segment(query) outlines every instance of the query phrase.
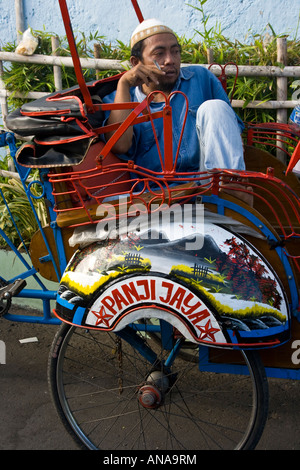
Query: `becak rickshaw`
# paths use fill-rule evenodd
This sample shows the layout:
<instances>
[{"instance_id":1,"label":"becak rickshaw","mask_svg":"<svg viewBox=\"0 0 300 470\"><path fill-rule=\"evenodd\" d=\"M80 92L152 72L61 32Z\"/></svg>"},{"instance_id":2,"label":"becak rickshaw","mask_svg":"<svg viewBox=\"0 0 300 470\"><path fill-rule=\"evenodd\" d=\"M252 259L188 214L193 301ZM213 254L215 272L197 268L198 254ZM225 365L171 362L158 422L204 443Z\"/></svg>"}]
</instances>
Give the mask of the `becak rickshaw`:
<instances>
[{"instance_id":1,"label":"becak rickshaw","mask_svg":"<svg viewBox=\"0 0 300 470\"><path fill-rule=\"evenodd\" d=\"M252 449L258 443L266 422L268 405L267 375L299 374L299 364L292 364L291 345L299 336L299 181L291 171L299 156L298 143L288 169L269 153L249 145L245 146L246 171L216 169L210 172L179 172L176 168L176 151L172 146L172 107L167 97L164 110L153 115L150 109L151 95L140 103L126 103L127 108L132 110L127 119L115 127L115 135L107 141L102 137L108 129L103 124L104 112L113 107L102 102L103 97L116 88L120 75L88 84L84 83L65 1L59 0L80 85L24 105L9 117L10 128L22 135L35 135L34 139L20 148L17 154L18 165L25 168L40 168L49 212L51 239L57 250L58 265L63 268L60 277L38 256L35 262L43 276L60 281L54 314L63 322L54 340L49 357L49 379L54 402L63 423L76 441L87 449L151 450L223 448ZM162 172L154 172L131 161L123 161L111 152L114 144L131 125L163 119L166 145L161 150ZM38 235L31 245L31 253L43 250L41 239ZM242 202L241 194L251 196L252 204ZM184 96L183 106L188 113L188 101ZM133 3L140 19L141 15L137 2ZM64 262L59 256L63 250Z\"/></svg>"}]
</instances>

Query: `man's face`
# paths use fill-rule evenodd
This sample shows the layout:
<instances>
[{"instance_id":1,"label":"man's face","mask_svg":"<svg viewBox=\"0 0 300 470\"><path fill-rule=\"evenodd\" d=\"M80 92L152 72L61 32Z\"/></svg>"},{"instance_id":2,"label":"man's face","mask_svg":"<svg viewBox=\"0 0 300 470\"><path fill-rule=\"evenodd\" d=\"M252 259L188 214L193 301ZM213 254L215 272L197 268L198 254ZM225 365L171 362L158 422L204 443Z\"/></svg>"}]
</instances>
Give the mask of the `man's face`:
<instances>
[{"instance_id":1,"label":"man's face","mask_svg":"<svg viewBox=\"0 0 300 470\"><path fill-rule=\"evenodd\" d=\"M142 57L142 62L146 65L153 65L154 61L158 63L162 71L166 74L159 79L159 89L162 91L166 91L170 92L173 88L178 78L180 72L181 58L181 54L180 47L175 36L169 33L161 33L163 34L158 34L145 39Z\"/></svg>"}]
</instances>

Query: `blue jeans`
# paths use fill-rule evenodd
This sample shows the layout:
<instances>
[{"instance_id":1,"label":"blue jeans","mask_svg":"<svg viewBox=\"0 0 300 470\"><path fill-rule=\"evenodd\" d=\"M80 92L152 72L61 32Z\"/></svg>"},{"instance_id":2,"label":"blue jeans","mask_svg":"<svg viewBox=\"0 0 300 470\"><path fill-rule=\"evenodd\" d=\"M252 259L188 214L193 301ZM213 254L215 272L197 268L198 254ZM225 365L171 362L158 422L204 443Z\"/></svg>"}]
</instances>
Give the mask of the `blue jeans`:
<instances>
[{"instance_id":1,"label":"blue jeans","mask_svg":"<svg viewBox=\"0 0 300 470\"><path fill-rule=\"evenodd\" d=\"M241 170L245 169L243 154L243 145L241 136L241 132L236 115L232 108L222 100L217 99L205 101L198 109L196 119L196 126L200 147L200 162L199 171L210 170L214 168L223 168Z\"/></svg>"}]
</instances>

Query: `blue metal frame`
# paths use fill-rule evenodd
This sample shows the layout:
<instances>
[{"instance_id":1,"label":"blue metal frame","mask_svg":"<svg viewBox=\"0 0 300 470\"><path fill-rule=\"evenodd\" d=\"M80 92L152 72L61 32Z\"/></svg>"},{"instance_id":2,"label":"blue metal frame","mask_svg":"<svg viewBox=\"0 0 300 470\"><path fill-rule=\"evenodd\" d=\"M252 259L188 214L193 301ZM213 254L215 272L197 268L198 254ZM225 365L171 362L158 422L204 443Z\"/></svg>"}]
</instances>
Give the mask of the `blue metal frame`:
<instances>
[{"instance_id":1,"label":"blue metal frame","mask_svg":"<svg viewBox=\"0 0 300 470\"><path fill-rule=\"evenodd\" d=\"M22 314L12 314L8 313L4 315L5 319L13 321L33 323L54 324L60 324L61 322L51 314L51 301L56 300L56 292L48 289L40 278L36 269L29 264L21 252L16 248L2 229L0 229L0 235L24 266L24 271L13 278L6 280L8 284L18 279L26 279L32 277L37 283L40 289L23 289L18 296L20 298L38 299L42 301L43 309L43 315L38 316ZM31 182L27 188L26 183L31 170L20 166L16 160L17 148L14 135L8 132L0 133L0 146L8 146L16 168L20 177L24 189L38 224L39 230L41 231L46 247L49 254L48 257L53 263L58 279L60 278L60 269L56 265L43 229L39 220L32 200L38 198L31 193L31 185L39 183L43 188L40 198L44 198L47 184L43 185L40 181L36 182ZM0 189L0 194L9 213L26 254L29 255L27 248L21 234L18 229L17 223L10 211L2 191ZM62 261L62 267L66 266L66 259L62 239L58 237L57 250Z\"/></svg>"},{"instance_id":2,"label":"blue metal frame","mask_svg":"<svg viewBox=\"0 0 300 470\"><path fill-rule=\"evenodd\" d=\"M228 364L211 362L209 358L209 347L205 346L201 346L199 349L199 370L203 372L224 373L239 375L248 375L249 373L247 366L240 365L234 364ZM296 369L275 367L265 367L265 371L268 378L278 378L285 379L300 380L300 369Z\"/></svg>"},{"instance_id":3,"label":"blue metal frame","mask_svg":"<svg viewBox=\"0 0 300 470\"><path fill-rule=\"evenodd\" d=\"M211 203L216 205L219 214L224 215L226 207L244 216L262 231L261 232L270 240L277 242L273 234L264 223L253 214L246 209L230 201L213 196L202 196L202 202ZM202 371L208 371L218 373L243 374L248 373L248 370L246 366L240 366L233 364L221 364L213 363L209 361L208 347L202 346L204 347L199 348L199 369ZM281 261L286 273L292 298L290 308L293 315L300 322L299 301L299 296L296 282L292 268L283 248L277 245L275 249ZM265 367L265 370L268 377L288 379L300 380L300 369L294 369L270 367Z\"/></svg>"}]
</instances>

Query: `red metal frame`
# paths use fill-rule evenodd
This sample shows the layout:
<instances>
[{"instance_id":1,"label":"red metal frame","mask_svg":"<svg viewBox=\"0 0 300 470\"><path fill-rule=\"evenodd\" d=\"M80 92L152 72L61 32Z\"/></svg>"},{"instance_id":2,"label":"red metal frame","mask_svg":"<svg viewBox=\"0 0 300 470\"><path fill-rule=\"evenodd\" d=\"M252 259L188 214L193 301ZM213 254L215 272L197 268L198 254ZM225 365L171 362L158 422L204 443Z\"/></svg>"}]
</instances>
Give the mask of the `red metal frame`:
<instances>
[{"instance_id":1,"label":"red metal frame","mask_svg":"<svg viewBox=\"0 0 300 470\"><path fill-rule=\"evenodd\" d=\"M227 66L232 65L236 67L236 70L235 79L231 95L231 101L232 101L234 94L239 71L237 64L233 62L229 62L224 65L223 65L216 63L211 63L208 68L209 71L212 67L212 66L216 66L220 68L221 69L221 73L219 77L218 77L220 81L225 92L227 93L227 79L226 70Z\"/></svg>"},{"instance_id":2,"label":"red metal frame","mask_svg":"<svg viewBox=\"0 0 300 470\"><path fill-rule=\"evenodd\" d=\"M287 169L286 173L289 174L287 173L291 172L300 159L300 141L299 141L292 155L289 163Z\"/></svg>"},{"instance_id":3,"label":"red metal frame","mask_svg":"<svg viewBox=\"0 0 300 470\"><path fill-rule=\"evenodd\" d=\"M128 199L127 204L137 200L145 204L145 211L149 210L149 203L158 201L162 204L168 200L168 204L186 202L197 195L210 193L219 195L225 179L230 179L231 183L227 184L227 190L234 192L251 194L262 203L266 205L273 215L281 235L285 239L295 236L300 236L299 230L300 224L300 198L284 182L274 177L270 170L265 174L257 172L222 170L212 172L182 173L176 171L176 163L179 151L178 147L175 159L173 159L172 112L169 102L170 98L166 98L166 104L163 112L151 114L149 105L154 95L152 94L140 104L127 103L128 107L134 108L131 114L118 128L114 135L104 146L96 160L93 168L83 171L76 171L76 166L69 173L50 173L50 179L54 188L53 194L57 201L55 210L59 214L82 209L86 212L88 219L86 223L96 223L100 220L90 217L90 208L92 204L98 205L104 203L108 195L100 196L103 188L111 187L110 198L116 198L125 194L116 191L115 174L122 172L127 172L131 174L130 182L131 188L128 193ZM158 173L136 165L132 161L115 163L107 167L104 162L118 138L131 126L145 120L151 121L156 142L157 138L153 121L158 118L162 118L164 125L165 149L158 149L162 163L162 171ZM63 207L59 200L71 199L75 193L79 202L75 207ZM99 177L99 183L91 187L89 183L95 176ZM137 183L144 183L144 189L136 193ZM107 132L107 127L97 129L97 135ZM190 183L190 188L182 190L181 184ZM150 182L157 187L157 191L150 189ZM111 175L112 183L107 183L107 175ZM67 189L62 191L57 188L63 184ZM106 183L101 183L101 176L106 176ZM86 199L82 196L82 192L86 192ZM113 105L106 105L107 109ZM139 116L142 111L144 115ZM120 204L118 200L116 206ZM183 126L181 136L184 130Z\"/></svg>"},{"instance_id":4,"label":"red metal frame","mask_svg":"<svg viewBox=\"0 0 300 470\"><path fill-rule=\"evenodd\" d=\"M67 6L66 0L59 0L59 3L64 24L74 65L75 74L83 96L87 109L88 113L92 113L96 111L95 110L90 93L86 84L84 78L79 57L74 37L73 31L69 14Z\"/></svg>"},{"instance_id":5,"label":"red metal frame","mask_svg":"<svg viewBox=\"0 0 300 470\"><path fill-rule=\"evenodd\" d=\"M294 151L299 141L300 135L300 130L297 130L294 125L277 123L247 123L246 136L248 145L253 145L260 144L274 148L278 148L286 154L288 158L291 157L291 152L289 148ZM285 144L285 147L279 145L278 143ZM296 164L296 157L294 157L294 164ZM290 165L289 172L291 169Z\"/></svg>"},{"instance_id":6,"label":"red metal frame","mask_svg":"<svg viewBox=\"0 0 300 470\"><path fill-rule=\"evenodd\" d=\"M143 16L140 8L138 4L137 0L131 0L132 2L132 4L134 8L138 18L140 22L140 23L144 21L144 17Z\"/></svg>"},{"instance_id":7,"label":"red metal frame","mask_svg":"<svg viewBox=\"0 0 300 470\"><path fill-rule=\"evenodd\" d=\"M93 112L97 109L107 110L118 109L131 109L131 113L124 122L92 129L86 120L80 123L86 137L98 138L108 132L115 131L113 135L103 147L91 168L83 171L76 171L76 165L71 171L59 173L50 173L49 177L53 187L53 195L56 201L55 209L59 217L68 214L73 214L68 223L69 227L97 223L101 220L93 210L105 202L109 194L108 203L116 209L113 217L136 215L130 212L130 206L138 202L144 207L145 213L151 211L151 203L157 203L158 207L164 204L185 203L200 195L221 195L226 181L226 191L231 191L231 195L248 194L268 209L276 223L276 230L283 241L295 237L300 237L300 198L282 181L274 176L269 168L266 174L257 172L222 170L216 170L212 172L182 173L176 171L176 166L188 111L188 99L182 92L174 92L182 95L185 101L186 109L184 122L175 158L173 154L172 111L170 100L174 93L168 97L164 95L165 105L162 112L151 113L150 104L156 92L152 93L141 103L106 104L94 105L91 100L91 95L84 80L67 9L66 0L59 0L80 88L88 112ZM113 163L106 167L105 162L116 142L129 127L150 120L158 149L162 169L159 173L135 165L133 161ZM295 148L288 170L290 172L300 157L299 132L288 125L280 125L275 124L249 124L247 130L247 144L261 143L274 146L274 141L286 142L287 137L291 146ZM158 118L163 118L164 140L164 149L159 148L154 122ZM118 180L120 174L129 174L125 183L131 186L120 191ZM143 16L136 0L131 0L139 20L143 22ZM221 67L221 80L223 87L227 89L226 74L226 65ZM76 222L76 216L83 212L85 217L84 221ZM298 256L291 256L299 272ZM138 183L144 188L136 191ZM106 180L109 175L111 180ZM98 178L97 184L94 178Z\"/></svg>"}]
</instances>

